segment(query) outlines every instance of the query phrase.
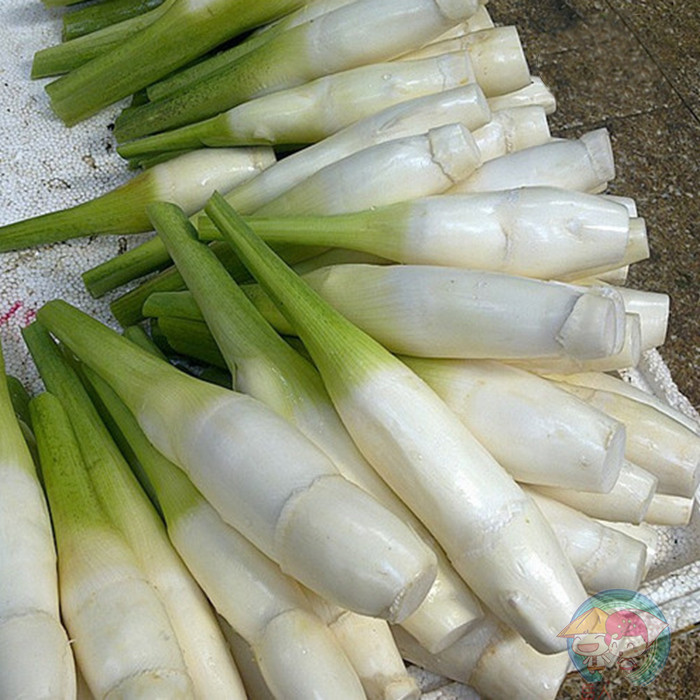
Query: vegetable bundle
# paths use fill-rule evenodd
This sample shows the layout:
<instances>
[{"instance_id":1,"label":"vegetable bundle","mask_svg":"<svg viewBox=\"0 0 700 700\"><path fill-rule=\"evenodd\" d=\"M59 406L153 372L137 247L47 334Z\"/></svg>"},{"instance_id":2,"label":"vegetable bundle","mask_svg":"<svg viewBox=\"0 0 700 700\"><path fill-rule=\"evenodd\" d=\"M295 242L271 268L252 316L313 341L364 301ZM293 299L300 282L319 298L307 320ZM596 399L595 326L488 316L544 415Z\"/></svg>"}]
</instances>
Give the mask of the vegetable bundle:
<instances>
[{"instance_id":1,"label":"vegetable bundle","mask_svg":"<svg viewBox=\"0 0 700 700\"><path fill-rule=\"evenodd\" d=\"M119 153L141 172L126 185L93 201L0 228L0 251L88 235L157 231L149 241L83 274L95 296L157 271L111 305L116 317L142 348L58 299L42 307L24 336L46 387L17 426L2 392L3 423L13 424L7 464L34 475L23 440L34 432L58 550L59 581L43 574L53 626L58 624L57 595L80 673L95 696L418 698L402 658L470 684L486 697L553 697L569 665L559 633L590 591L637 587L650 570L655 540L647 524L686 524L700 476L700 440L695 424L604 373L636 365L644 351L664 343L668 297L623 288L626 266L649 256L645 227L632 200L602 194L615 173L609 136L601 129L575 140L551 138L547 122L554 98L529 71L514 27L493 27L484 6L465 0L328 1L263 3L112 0L65 14L66 43L36 55L35 75L68 72L47 88L55 110L69 125L119 98L137 92L116 123ZM59 625L53 659L52 697L74 697L74 665ZM0 681L24 685L22 665ZM24 587L20 580L1 584L12 594ZM32 479L33 500L44 498L38 480Z\"/></svg>"}]
</instances>

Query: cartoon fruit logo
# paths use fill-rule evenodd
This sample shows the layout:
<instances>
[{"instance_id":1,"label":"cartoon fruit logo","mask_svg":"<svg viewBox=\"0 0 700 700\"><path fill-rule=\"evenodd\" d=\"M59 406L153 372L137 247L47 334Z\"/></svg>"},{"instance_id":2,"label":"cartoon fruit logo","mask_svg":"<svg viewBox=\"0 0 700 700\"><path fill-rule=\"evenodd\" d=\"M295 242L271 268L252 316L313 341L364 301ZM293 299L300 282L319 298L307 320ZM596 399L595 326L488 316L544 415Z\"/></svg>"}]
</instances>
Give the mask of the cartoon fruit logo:
<instances>
[{"instance_id":1,"label":"cartoon fruit logo","mask_svg":"<svg viewBox=\"0 0 700 700\"><path fill-rule=\"evenodd\" d=\"M628 680L635 685L645 686L657 677L667 660L670 646L670 629L662 612L650 599L640 593L623 589L612 589L598 593L586 600L576 612L570 624L560 632L558 636L567 638L569 654L576 668L587 682L601 682L605 670L616 666L627 673Z\"/></svg>"}]
</instances>

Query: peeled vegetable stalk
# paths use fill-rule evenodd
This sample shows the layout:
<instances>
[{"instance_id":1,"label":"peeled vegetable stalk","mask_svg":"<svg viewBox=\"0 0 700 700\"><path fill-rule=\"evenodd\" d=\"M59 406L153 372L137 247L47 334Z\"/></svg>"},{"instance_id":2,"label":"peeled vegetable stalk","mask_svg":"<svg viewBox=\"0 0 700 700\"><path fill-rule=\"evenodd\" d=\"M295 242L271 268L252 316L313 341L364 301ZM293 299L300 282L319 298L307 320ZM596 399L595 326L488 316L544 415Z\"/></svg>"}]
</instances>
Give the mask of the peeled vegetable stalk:
<instances>
[{"instance_id":1,"label":"peeled vegetable stalk","mask_svg":"<svg viewBox=\"0 0 700 700\"><path fill-rule=\"evenodd\" d=\"M535 647L550 653L562 647L553 630L568 617L584 594L580 583L546 523L504 470L481 446L440 399L404 365L342 317L297 278L243 223L222 197L214 195L206 210L236 251L293 321L319 370L336 409L363 454L435 536L458 571L480 598L500 617L518 629Z\"/></svg>"},{"instance_id":2,"label":"peeled vegetable stalk","mask_svg":"<svg viewBox=\"0 0 700 700\"><path fill-rule=\"evenodd\" d=\"M66 633L60 621L55 551L51 523L46 502L33 460L15 416L5 376L4 361L0 352L0 474L2 485L0 492L0 696L9 698L26 696L69 700L75 696L76 680L73 656Z\"/></svg>"},{"instance_id":3,"label":"peeled vegetable stalk","mask_svg":"<svg viewBox=\"0 0 700 700\"><path fill-rule=\"evenodd\" d=\"M38 311L39 320L83 361L101 375L134 413L146 435L163 454L181 467L220 515L281 566L282 570L333 602L358 612L400 621L413 612L428 591L435 577L435 557L403 523L342 477L326 456L299 432L257 400L190 377L150 355L71 306L55 300ZM129 374L117 370L119 356L130 365Z\"/></svg>"}]
</instances>

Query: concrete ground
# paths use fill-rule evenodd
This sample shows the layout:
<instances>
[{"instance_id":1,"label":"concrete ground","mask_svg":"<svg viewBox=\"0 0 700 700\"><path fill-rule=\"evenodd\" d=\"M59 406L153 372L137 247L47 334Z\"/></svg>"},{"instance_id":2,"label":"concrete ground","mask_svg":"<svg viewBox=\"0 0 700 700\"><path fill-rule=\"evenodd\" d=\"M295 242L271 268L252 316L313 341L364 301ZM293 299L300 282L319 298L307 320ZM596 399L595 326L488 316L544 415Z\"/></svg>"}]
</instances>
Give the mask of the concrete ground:
<instances>
[{"instance_id":1,"label":"concrete ground","mask_svg":"<svg viewBox=\"0 0 700 700\"><path fill-rule=\"evenodd\" d=\"M700 407L700 202L698 157L700 142L700 3L692 0L490 0L489 11L498 23L517 25L533 75L540 75L557 96L558 110L549 120L556 135L574 137L603 125L611 132L618 173L609 191L636 198L640 214L647 222L651 251L650 260L632 265L627 286L670 294L672 302L668 339L660 351L681 390L696 408ZM700 676L700 625L674 634L668 663L658 678L645 688L633 687L621 673L606 673L606 688L597 688L595 697L635 700L650 698L697 699ZM579 674L572 674L559 693L560 700L587 697Z\"/></svg>"}]
</instances>

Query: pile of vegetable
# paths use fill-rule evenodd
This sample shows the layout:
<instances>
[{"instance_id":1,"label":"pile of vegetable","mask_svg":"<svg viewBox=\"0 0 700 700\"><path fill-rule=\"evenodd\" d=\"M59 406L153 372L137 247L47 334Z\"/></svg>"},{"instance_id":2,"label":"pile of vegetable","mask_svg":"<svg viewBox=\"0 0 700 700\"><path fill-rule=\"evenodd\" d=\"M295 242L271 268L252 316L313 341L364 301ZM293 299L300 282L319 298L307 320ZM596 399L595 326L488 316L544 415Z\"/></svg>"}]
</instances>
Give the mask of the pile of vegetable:
<instances>
[{"instance_id":1,"label":"pile of vegetable","mask_svg":"<svg viewBox=\"0 0 700 700\"><path fill-rule=\"evenodd\" d=\"M632 199L604 194L615 173L610 139L604 128L571 140L551 137L547 121L556 104L545 84L530 73L515 27L496 27L479 0L103 0L64 12L64 42L36 53L31 75L56 78L45 87L52 107L68 127L133 94L114 125L119 153L137 173L126 184L89 202L0 227L0 253L85 236L156 232L145 242L81 274L95 298L129 285L110 305L121 334L58 298L44 305L22 334L47 391L31 399L0 362L0 697L246 698L409 700L421 694L406 661L474 687L484 698L554 698L570 663L561 632L589 594L611 588L638 589L653 561L658 525L687 525L700 476L700 431L692 420L615 376L665 340L668 296L624 287L628 266L649 256L645 225Z\"/></svg>"}]
</instances>

